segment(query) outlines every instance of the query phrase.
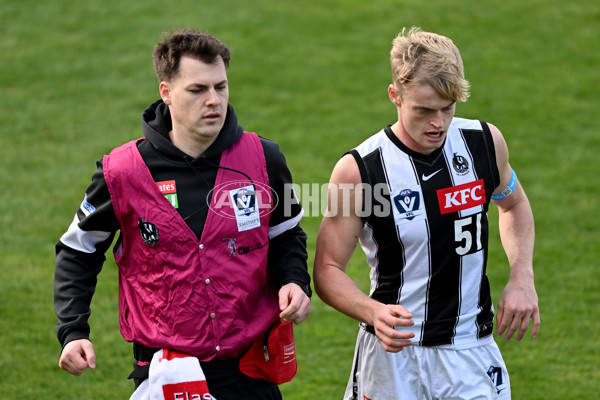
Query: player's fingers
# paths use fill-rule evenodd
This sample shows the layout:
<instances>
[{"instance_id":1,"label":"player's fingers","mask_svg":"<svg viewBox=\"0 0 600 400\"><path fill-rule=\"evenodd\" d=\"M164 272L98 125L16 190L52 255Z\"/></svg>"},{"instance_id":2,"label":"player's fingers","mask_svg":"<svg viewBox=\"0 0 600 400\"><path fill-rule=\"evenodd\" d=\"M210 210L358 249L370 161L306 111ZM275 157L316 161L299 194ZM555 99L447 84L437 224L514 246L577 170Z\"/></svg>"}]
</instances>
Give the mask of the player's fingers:
<instances>
[{"instance_id":1,"label":"player's fingers","mask_svg":"<svg viewBox=\"0 0 600 400\"><path fill-rule=\"evenodd\" d=\"M505 336L505 340L510 340L518 330L520 326L521 322L524 317L524 313L520 312L513 312L509 328L508 329Z\"/></svg>"},{"instance_id":2,"label":"player's fingers","mask_svg":"<svg viewBox=\"0 0 600 400\"><path fill-rule=\"evenodd\" d=\"M291 292L290 288L286 285L280 289L278 294L280 311L281 310L282 311L288 308L292 299Z\"/></svg>"},{"instance_id":3,"label":"player's fingers","mask_svg":"<svg viewBox=\"0 0 600 400\"><path fill-rule=\"evenodd\" d=\"M291 301L288 307L283 310L280 314L280 318L287 319L297 324L302 322L310 315L311 309L310 299L306 296L298 296L298 298Z\"/></svg>"},{"instance_id":4,"label":"player's fingers","mask_svg":"<svg viewBox=\"0 0 600 400\"><path fill-rule=\"evenodd\" d=\"M86 362L87 362L87 366L90 368L95 369L96 365L96 358L93 346L91 342L87 341L82 344L83 353L83 357Z\"/></svg>"},{"instance_id":5,"label":"player's fingers","mask_svg":"<svg viewBox=\"0 0 600 400\"><path fill-rule=\"evenodd\" d=\"M532 328L531 337L534 338L538 335L541 323L541 319L540 317L539 310L536 309L532 315L533 326Z\"/></svg>"},{"instance_id":6,"label":"player's fingers","mask_svg":"<svg viewBox=\"0 0 600 400\"><path fill-rule=\"evenodd\" d=\"M505 320L504 316L505 316L503 305L503 304L499 302L498 306L497 321L497 335L502 336L503 334L507 328L510 321Z\"/></svg>"},{"instance_id":7,"label":"player's fingers","mask_svg":"<svg viewBox=\"0 0 600 400\"><path fill-rule=\"evenodd\" d=\"M516 341L519 341L523 338L529 327L529 322L531 315L530 313L527 313L523 315L516 338Z\"/></svg>"},{"instance_id":8,"label":"player's fingers","mask_svg":"<svg viewBox=\"0 0 600 400\"><path fill-rule=\"evenodd\" d=\"M80 375L88 368L95 368L96 358L92 343L86 339L80 339L69 342L64 348L59 359L59 365L61 368L74 375Z\"/></svg>"},{"instance_id":9,"label":"player's fingers","mask_svg":"<svg viewBox=\"0 0 600 400\"><path fill-rule=\"evenodd\" d=\"M67 355L63 357L62 356L59 362L59 366L66 371L74 375L78 376L82 374L88 366L87 362L83 358L79 357L74 357Z\"/></svg>"},{"instance_id":10,"label":"player's fingers","mask_svg":"<svg viewBox=\"0 0 600 400\"><path fill-rule=\"evenodd\" d=\"M394 329L394 328L384 324L379 324L375 327L376 335L378 338L382 339L389 345L397 341L406 340L413 338L415 336L414 332L406 331L399 329Z\"/></svg>"},{"instance_id":11,"label":"player's fingers","mask_svg":"<svg viewBox=\"0 0 600 400\"><path fill-rule=\"evenodd\" d=\"M409 346L413 343L409 340L403 339L404 340L399 339L395 339L385 335L379 334L376 336L379 342L386 351L391 352L398 352L403 350L405 346Z\"/></svg>"},{"instance_id":12,"label":"player's fingers","mask_svg":"<svg viewBox=\"0 0 600 400\"><path fill-rule=\"evenodd\" d=\"M395 305L390 308L391 313L394 317L398 317L406 319L410 319L412 318L412 314L406 309L403 306L399 305Z\"/></svg>"},{"instance_id":13,"label":"player's fingers","mask_svg":"<svg viewBox=\"0 0 600 400\"><path fill-rule=\"evenodd\" d=\"M380 324L376 323L382 330L384 325L391 328L396 327L403 327L415 325L412 319L412 314L402 307L403 306L395 305L393 306L388 306L381 312L377 316L377 320Z\"/></svg>"}]
</instances>

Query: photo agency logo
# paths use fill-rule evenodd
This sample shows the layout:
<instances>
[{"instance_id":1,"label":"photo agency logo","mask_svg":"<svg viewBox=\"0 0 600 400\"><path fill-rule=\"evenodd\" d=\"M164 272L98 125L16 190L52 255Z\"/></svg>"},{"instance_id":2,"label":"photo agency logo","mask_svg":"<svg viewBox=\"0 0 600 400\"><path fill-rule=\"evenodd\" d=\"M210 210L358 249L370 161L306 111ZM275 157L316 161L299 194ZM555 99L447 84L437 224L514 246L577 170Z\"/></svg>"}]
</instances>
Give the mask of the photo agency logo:
<instances>
[{"instance_id":1,"label":"photo agency logo","mask_svg":"<svg viewBox=\"0 0 600 400\"><path fill-rule=\"evenodd\" d=\"M362 218L371 216L382 217L388 216L392 212L389 189L386 184L369 185L364 183L358 184L330 184L307 183L303 184L285 184L282 202L284 216L294 215L294 208L301 205L304 211L304 217L326 217L356 215ZM413 202L409 206L419 206L419 201ZM413 192L413 196L419 196L419 192ZM411 212L404 207L403 212Z\"/></svg>"},{"instance_id":2,"label":"photo agency logo","mask_svg":"<svg viewBox=\"0 0 600 400\"><path fill-rule=\"evenodd\" d=\"M267 185L245 181L230 181L217 186L208 194L207 199L212 211L223 217L237 220L239 231L250 229L259 226L259 217L271 213L279 206L284 217L296 217L302 208L304 217L327 217L355 215L362 218L373 217L386 217L394 213L399 220L411 220L422 215L425 211L420 187L403 188L395 192L390 192L388 185L384 183L373 185L363 184L321 184L317 183L285 184L279 195Z\"/></svg>"}]
</instances>

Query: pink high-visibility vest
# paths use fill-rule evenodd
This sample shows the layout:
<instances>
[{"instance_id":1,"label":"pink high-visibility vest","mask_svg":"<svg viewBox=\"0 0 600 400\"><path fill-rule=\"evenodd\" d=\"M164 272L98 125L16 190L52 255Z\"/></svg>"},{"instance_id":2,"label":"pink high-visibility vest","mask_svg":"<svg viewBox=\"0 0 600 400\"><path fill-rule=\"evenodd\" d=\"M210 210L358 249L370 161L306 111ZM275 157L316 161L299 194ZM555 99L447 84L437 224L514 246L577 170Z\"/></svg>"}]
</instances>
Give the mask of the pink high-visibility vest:
<instances>
[{"instance_id":1,"label":"pink high-visibility vest","mask_svg":"<svg viewBox=\"0 0 600 400\"><path fill-rule=\"evenodd\" d=\"M219 167L204 230L199 240L155 183L136 146L138 139L113 150L103 161L104 175L122 232L114 248L115 259L119 269L119 316L121 333L126 340L152 348L168 348L196 356L202 360L235 358L277 319L279 312L277 288L269 282L267 271L268 236L270 213L274 204L268 178L262 145L256 134L244 132L239 140L222 153L220 166L242 171L252 179L253 183L240 173ZM204 203L206 199L199 199L199 208Z\"/></svg>"}]
</instances>

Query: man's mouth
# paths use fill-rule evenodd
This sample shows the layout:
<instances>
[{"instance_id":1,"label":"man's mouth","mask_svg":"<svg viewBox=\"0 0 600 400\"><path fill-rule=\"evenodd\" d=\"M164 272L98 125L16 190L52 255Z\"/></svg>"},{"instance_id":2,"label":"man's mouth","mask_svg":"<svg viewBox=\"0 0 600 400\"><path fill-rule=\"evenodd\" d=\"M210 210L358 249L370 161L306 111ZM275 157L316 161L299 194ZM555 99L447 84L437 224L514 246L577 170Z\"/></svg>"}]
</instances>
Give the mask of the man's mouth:
<instances>
[{"instance_id":1,"label":"man's mouth","mask_svg":"<svg viewBox=\"0 0 600 400\"><path fill-rule=\"evenodd\" d=\"M221 114L217 112L212 112L214 113L205 114L207 115L203 116L203 119L208 120L216 119L220 118Z\"/></svg>"},{"instance_id":2,"label":"man's mouth","mask_svg":"<svg viewBox=\"0 0 600 400\"><path fill-rule=\"evenodd\" d=\"M444 133L444 131L438 131L434 132L428 132L427 131L426 136L436 139L442 137Z\"/></svg>"}]
</instances>

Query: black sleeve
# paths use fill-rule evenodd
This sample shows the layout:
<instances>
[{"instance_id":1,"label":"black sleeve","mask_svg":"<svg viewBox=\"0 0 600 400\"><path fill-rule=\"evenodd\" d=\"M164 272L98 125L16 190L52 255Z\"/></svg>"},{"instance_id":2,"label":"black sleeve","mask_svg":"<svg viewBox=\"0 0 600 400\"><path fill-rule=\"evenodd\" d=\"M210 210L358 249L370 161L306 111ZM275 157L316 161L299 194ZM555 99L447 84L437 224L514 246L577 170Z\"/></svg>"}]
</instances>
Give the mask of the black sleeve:
<instances>
[{"instance_id":1,"label":"black sleeve","mask_svg":"<svg viewBox=\"0 0 600 400\"><path fill-rule=\"evenodd\" d=\"M58 320L56 327L58 340L63 347L69 342L76 339L89 338L90 329L88 324L91 300L96 288L97 276L100 271L105 260L105 253L110 246L118 228L118 224L103 175L101 159L95 174L72 224L56 245L56 253L54 283L54 307Z\"/></svg>"},{"instance_id":2,"label":"black sleeve","mask_svg":"<svg viewBox=\"0 0 600 400\"><path fill-rule=\"evenodd\" d=\"M307 261L308 256L306 246L307 236L300 226L299 221L302 215L302 208L299 202L291 199L293 195L291 188L293 181L284 156L275 142L262 138L261 139L265 155L270 185L278 202L271 216L270 229L277 231L277 235L271 237L269 245L268 264L273 281L280 287L288 283L294 282L301 286L309 297L312 293L310 286L310 276L308 272ZM285 229L279 229L285 225Z\"/></svg>"},{"instance_id":3,"label":"black sleeve","mask_svg":"<svg viewBox=\"0 0 600 400\"><path fill-rule=\"evenodd\" d=\"M88 319L90 315L90 306L97 282L97 276L101 269L104 261L104 256L100 257L77 251L66 246L59 241L56 246L56 265L54 279L54 307L58 320L56 327L57 337L62 347L69 342L76 339L89 338L90 328L88 324Z\"/></svg>"},{"instance_id":4,"label":"black sleeve","mask_svg":"<svg viewBox=\"0 0 600 400\"><path fill-rule=\"evenodd\" d=\"M312 294L310 287L310 277L307 266L306 235L299 224L294 227L270 240L268 258L269 267L272 278L276 284L280 287L288 283L297 283L305 292L310 298Z\"/></svg>"}]
</instances>

